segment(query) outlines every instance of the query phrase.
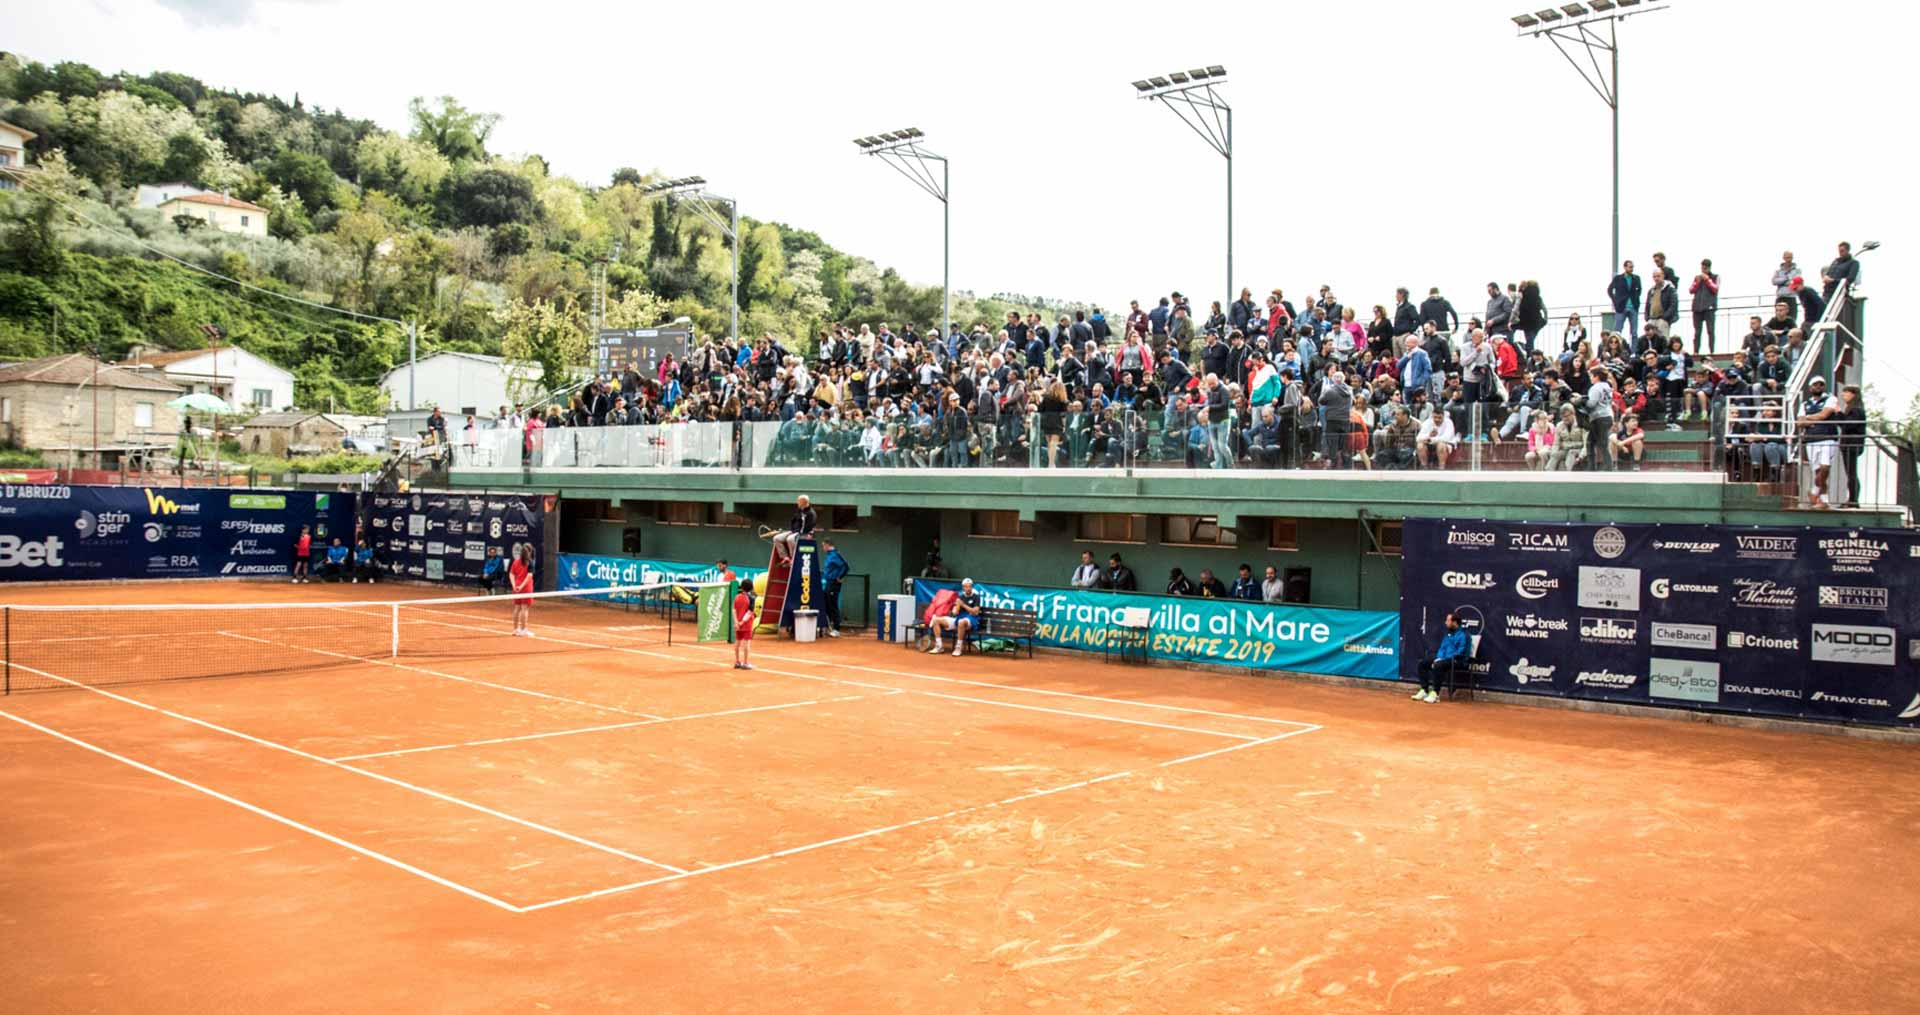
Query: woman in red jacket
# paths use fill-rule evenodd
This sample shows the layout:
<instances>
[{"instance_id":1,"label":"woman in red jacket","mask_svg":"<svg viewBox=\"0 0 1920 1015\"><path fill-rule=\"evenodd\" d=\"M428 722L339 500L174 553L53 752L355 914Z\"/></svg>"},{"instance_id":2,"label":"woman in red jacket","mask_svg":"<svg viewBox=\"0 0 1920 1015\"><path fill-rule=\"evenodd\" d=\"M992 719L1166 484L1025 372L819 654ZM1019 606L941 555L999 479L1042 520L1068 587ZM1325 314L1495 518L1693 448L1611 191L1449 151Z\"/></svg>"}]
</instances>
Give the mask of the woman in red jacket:
<instances>
[{"instance_id":1,"label":"woman in red jacket","mask_svg":"<svg viewBox=\"0 0 1920 1015\"><path fill-rule=\"evenodd\" d=\"M508 569L510 585L515 597L513 601L513 637L532 637L528 624L534 586L532 573L533 569L531 544L522 544L516 547L514 558Z\"/></svg>"}]
</instances>

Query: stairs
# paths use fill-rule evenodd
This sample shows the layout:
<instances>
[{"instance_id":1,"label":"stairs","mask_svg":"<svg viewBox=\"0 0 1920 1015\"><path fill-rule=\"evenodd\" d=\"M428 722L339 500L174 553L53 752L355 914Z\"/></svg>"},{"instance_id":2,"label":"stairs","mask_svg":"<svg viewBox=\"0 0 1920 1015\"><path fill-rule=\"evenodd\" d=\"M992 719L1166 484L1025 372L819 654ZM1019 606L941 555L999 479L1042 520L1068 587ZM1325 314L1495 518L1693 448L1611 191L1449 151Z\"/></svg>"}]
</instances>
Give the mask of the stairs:
<instances>
[{"instance_id":1,"label":"stairs","mask_svg":"<svg viewBox=\"0 0 1920 1015\"><path fill-rule=\"evenodd\" d=\"M768 631L777 633L786 621L785 609L791 574L791 564L780 560L778 552L771 549L765 590L760 600L755 632Z\"/></svg>"}]
</instances>

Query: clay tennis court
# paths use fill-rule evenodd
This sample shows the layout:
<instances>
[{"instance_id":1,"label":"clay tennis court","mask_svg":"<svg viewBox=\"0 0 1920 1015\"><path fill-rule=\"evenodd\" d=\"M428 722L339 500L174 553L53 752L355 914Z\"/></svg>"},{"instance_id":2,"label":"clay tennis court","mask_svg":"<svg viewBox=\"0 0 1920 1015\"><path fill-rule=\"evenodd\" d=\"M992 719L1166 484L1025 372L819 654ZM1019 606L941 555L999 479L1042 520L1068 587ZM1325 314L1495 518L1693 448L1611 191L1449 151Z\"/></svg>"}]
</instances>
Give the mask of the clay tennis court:
<instances>
[{"instance_id":1,"label":"clay tennis court","mask_svg":"<svg viewBox=\"0 0 1920 1015\"><path fill-rule=\"evenodd\" d=\"M1094 656L938 658L864 640L755 643L756 672L734 672L728 645L670 644L655 615L559 602L535 604L533 640L509 638L505 603L407 611L399 657L358 658L391 633L385 608L261 612L163 629L118 614L12 633L15 694L0 700L0 940L7 1011L863 1012L1142 1011L1909 1012L1920 995L1920 802L1907 789L1914 753L1901 745L1479 703L1428 705L1390 694L1225 673L1104 665ZM8 603L256 602L415 598L430 592L389 586L152 583L4 590Z\"/></svg>"}]
</instances>

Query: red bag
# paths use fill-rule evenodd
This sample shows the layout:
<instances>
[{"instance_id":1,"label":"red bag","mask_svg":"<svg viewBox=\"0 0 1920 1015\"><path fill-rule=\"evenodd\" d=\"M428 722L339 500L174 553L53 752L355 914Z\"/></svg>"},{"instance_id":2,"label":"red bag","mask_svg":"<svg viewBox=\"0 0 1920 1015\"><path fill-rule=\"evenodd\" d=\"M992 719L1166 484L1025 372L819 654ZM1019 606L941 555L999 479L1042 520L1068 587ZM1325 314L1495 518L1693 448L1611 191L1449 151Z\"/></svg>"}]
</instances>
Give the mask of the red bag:
<instances>
[{"instance_id":1,"label":"red bag","mask_svg":"<svg viewBox=\"0 0 1920 1015\"><path fill-rule=\"evenodd\" d=\"M946 616L952 612L958 600L958 592L952 589L944 589L936 592L926 609L923 619L924 623L932 623L935 617Z\"/></svg>"}]
</instances>

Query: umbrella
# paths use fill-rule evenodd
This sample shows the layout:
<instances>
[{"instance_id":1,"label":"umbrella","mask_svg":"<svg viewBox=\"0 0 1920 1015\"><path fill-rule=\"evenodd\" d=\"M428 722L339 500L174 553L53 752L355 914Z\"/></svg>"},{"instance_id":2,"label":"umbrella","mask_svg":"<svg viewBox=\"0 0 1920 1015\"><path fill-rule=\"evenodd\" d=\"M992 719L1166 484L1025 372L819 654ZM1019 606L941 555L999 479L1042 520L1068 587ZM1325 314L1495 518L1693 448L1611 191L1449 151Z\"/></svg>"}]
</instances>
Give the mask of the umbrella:
<instances>
[{"instance_id":1,"label":"umbrella","mask_svg":"<svg viewBox=\"0 0 1920 1015\"><path fill-rule=\"evenodd\" d=\"M167 406L178 410L203 412L217 415L234 413L235 409L217 396L210 393L198 392L191 392L167 403Z\"/></svg>"}]
</instances>

